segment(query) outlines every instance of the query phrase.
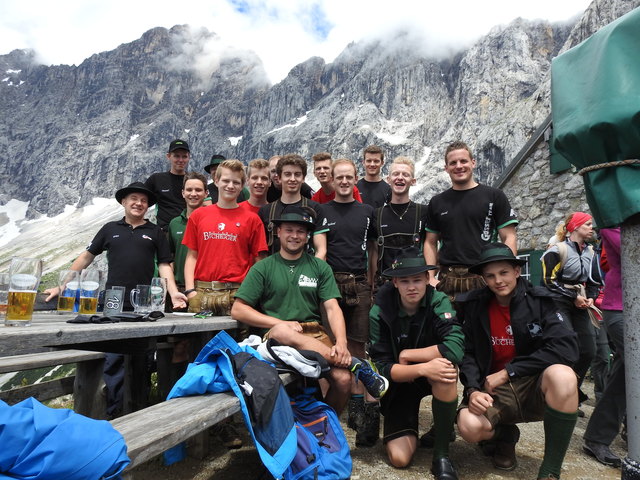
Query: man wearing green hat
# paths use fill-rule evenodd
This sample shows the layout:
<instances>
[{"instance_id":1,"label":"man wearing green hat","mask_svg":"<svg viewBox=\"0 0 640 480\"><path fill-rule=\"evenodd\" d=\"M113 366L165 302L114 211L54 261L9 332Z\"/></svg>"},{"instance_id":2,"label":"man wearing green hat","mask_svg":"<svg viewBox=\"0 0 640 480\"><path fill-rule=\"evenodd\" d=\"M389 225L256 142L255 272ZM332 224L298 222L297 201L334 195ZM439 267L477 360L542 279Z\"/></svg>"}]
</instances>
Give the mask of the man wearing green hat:
<instances>
[{"instance_id":1,"label":"man wearing green hat","mask_svg":"<svg viewBox=\"0 0 640 480\"><path fill-rule=\"evenodd\" d=\"M369 393L377 399L384 395L388 386L387 380L374 372L368 361L353 357L348 349L344 317L337 300L340 295L332 270L326 262L305 252L307 242L316 226L309 207L289 206L273 221L281 250L252 266L236 294L231 314L234 319L259 329L281 344L291 346L297 349L310 350L320 353L332 367L327 377L329 388L325 395L325 402L335 409L338 414L344 409L351 392L351 372L362 382ZM335 342L331 340L321 325L320 306L324 308Z\"/></svg>"},{"instance_id":2,"label":"man wearing green hat","mask_svg":"<svg viewBox=\"0 0 640 480\"><path fill-rule=\"evenodd\" d=\"M457 475L449 457L449 443L456 414L457 402L457 365L461 361L464 350L464 340L462 330L448 296L429 285L429 271L437 267L427 265L420 251L413 246L400 253L384 274L393 280L380 287L370 314L370 356L381 374L390 381L389 391L381 401L381 412L384 416L383 440L390 463L396 468L406 467L411 461L418 445L418 415L422 398L431 394L434 428L434 447L431 471L437 480L457 480Z\"/></svg>"},{"instance_id":3,"label":"man wearing green hat","mask_svg":"<svg viewBox=\"0 0 640 480\"><path fill-rule=\"evenodd\" d=\"M218 189L215 183L215 177L216 171L219 165L227 159L224 156L219 154L213 154L209 164L204 167L204 170L211 176L211 182L207 185L209 196L204 199L204 206L215 204L218 200ZM237 199L237 203L243 202L249 198L249 190L244 186Z\"/></svg>"},{"instance_id":4,"label":"man wearing green hat","mask_svg":"<svg viewBox=\"0 0 640 480\"><path fill-rule=\"evenodd\" d=\"M545 451L537 479L560 478L561 467L577 419L578 403L577 377L570 366L578 359L578 347L576 335L567 325L544 287L534 287L519 275L524 261L514 257L512 250L504 243L490 243L482 248L479 261L468 270L482 276L487 286L460 295L456 300L465 335L465 353L460 368L460 375L464 388L464 398L460 408L457 424L462 437L468 442L481 442L491 440L495 445L493 464L497 469L512 470L517 466L515 447L520 435L517 423L543 420L545 433Z\"/></svg>"}]
</instances>

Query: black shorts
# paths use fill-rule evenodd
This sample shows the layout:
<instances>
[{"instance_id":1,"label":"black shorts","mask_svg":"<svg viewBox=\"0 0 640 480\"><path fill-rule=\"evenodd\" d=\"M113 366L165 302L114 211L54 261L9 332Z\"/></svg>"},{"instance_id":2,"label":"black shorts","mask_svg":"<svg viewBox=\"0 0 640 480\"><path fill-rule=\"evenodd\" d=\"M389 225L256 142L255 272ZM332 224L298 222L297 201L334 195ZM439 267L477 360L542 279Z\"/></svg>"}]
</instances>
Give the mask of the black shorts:
<instances>
[{"instance_id":1,"label":"black shorts","mask_svg":"<svg viewBox=\"0 0 640 480\"><path fill-rule=\"evenodd\" d=\"M425 378L419 378L412 382L391 382L389 390L380 401L380 410L384 418L383 439L383 443L407 435L412 435L418 438L419 412L421 400L425 397L432 394L431 386Z\"/></svg>"},{"instance_id":2,"label":"black shorts","mask_svg":"<svg viewBox=\"0 0 640 480\"><path fill-rule=\"evenodd\" d=\"M541 388L542 374L516 378L497 388L495 394L492 396L494 400L493 406L488 408L484 415L490 422L493 427L499 424L514 424L518 423L539 421L543 419L544 412L546 404ZM468 403L466 400L459 406L459 410L463 408L468 408Z\"/></svg>"}]
</instances>

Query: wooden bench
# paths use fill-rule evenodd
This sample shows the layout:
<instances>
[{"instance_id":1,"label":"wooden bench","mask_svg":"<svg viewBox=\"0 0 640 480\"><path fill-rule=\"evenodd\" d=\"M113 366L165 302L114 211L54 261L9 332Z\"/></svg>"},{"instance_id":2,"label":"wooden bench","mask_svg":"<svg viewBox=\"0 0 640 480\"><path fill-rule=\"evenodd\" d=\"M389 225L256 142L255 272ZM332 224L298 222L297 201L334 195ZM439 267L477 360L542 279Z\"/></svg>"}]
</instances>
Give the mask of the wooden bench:
<instances>
[{"instance_id":1,"label":"wooden bench","mask_svg":"<svg viewBox=\"0 0 640 480\"><path fill-rule=\"evenodd\" d=\"M33 397L41 401L47 400L71 393L74 395L74 411L93 418L105 418L105 404L101 391L104 360L104 353L100 352L77 350L61 350L4 357L0 357L0 373L7 373L76 363L76 375L16 388L6 391L0 392L0 398L9 404L14 404L29 397Z\"/></svg>"},{"instance_id":2,"label":"wooden bench","mask_svg":"<svg viewBox=\"0 0 640 480\"><path fill-rule=\"evenodd\" d=\"M154 405L111 421L112 426L122 434L127 445L127 452L132 463L127 467L127 471L162 453L168 449L181 443L240 411L240 403L236 396L231 392L200 395L176 398ZM284 385L291 383L297 377L292 374L281 374L280 377ZM132 478L130 473L126 478Z\"/></svg>"}]
</instances>

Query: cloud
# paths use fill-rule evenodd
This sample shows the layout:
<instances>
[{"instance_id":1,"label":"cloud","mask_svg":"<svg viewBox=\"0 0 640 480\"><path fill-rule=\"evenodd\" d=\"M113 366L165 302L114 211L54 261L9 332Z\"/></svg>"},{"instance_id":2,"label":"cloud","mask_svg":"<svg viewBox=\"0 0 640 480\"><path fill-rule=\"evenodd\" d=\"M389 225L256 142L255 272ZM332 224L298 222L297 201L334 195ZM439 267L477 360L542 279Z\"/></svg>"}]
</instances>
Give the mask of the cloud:
<instances>
[{"instance_id":1,"label":"cloud","mask_svg":"<svg viewBox=\"0 0 640 480\"><path fill-rule=\"evenodd\" d=\"M449 0L445 2L433 0L349 0L199 0L184 0L178 4L172 0L140 0L135 2L122 0L64 0L58 3L47 0L32 0L28 2L0 2L0 44L6 53L16 48L33 48L43 62L49 64L78 64L92 54L116 48L119 44L136 40L147 30L159 26L170 28L175 25L188 24L196 31L202 27L219 35L223 43L219 45L255 51L262 60L273 83L283 78L293 66L316 54L331 62L350 42L381 37L399 30L422 32L420 41L434 51L458 48L485 34L496 24L506 24L518 17L559 21L582 12L589 4L589 0L540 0L536 2L518 2L503 0Z\"/></svg>"}]
</instances>

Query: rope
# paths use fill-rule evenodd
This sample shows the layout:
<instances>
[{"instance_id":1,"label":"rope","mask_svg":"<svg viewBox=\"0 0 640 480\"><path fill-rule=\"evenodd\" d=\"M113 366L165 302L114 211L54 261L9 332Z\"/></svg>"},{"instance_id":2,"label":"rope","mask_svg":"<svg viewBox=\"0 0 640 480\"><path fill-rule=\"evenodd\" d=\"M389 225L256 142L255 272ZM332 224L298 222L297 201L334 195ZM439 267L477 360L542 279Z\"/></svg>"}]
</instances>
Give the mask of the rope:
<instances>
[{"instance_id":1,"label":"rope","mask_svg":"<svg viewBox=\"0 0 640 480\"><path fill-rule=\"evenodd\" d=\"M612 167L632 165L636 164L640 164L640 159L626 159L628 160L615 161L598 164L586 167L576 172L580 175L584 175L586 173L599 169Z\"/></svg>"}]
</instances>

